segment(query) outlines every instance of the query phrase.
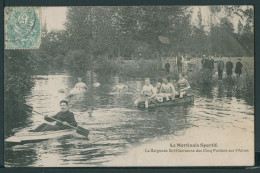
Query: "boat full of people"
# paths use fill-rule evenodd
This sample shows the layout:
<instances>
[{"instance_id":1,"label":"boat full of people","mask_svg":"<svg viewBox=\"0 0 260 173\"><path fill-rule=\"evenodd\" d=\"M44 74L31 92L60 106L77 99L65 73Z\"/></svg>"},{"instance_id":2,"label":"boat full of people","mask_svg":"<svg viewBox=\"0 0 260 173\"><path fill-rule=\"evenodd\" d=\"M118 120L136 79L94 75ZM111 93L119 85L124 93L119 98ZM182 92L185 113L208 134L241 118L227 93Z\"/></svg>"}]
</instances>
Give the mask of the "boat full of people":
<instances>
[{"instance_id":1,"label":"boat full of people","mask_svg":"<svg viewBox=\"0 0 260 173\"><path fill-rule=\"evenodd\" d=\"M157 83L155 87L154 86L150 84L150 80L149 78L145 78L145 84L142 89L139 93L140 94L139 99L135 100L134 105L140 108L146 108L158 106L171 106L178 105L181 103L189 103L194 102L194 96L192 95L188 95L187 93L190 89L190 85L186 78L184 74L179 74L179 78L177 82L171 83L169 77L165 77L162 79L163 83L157 82Z\"/></svg>"}]
</instances>

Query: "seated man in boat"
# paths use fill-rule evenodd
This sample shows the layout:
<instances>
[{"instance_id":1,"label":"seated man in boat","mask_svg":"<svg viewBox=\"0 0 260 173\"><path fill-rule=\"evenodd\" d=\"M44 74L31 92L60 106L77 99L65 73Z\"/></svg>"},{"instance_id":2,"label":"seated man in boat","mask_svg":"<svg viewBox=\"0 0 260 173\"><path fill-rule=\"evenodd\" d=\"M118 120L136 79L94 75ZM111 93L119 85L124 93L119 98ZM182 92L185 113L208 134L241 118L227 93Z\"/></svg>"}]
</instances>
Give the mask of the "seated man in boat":
<instances>
[{"instance_id":1,"label":"seated man in boat","mask_svg":"<svg viewBox=\"0 0 260 173\"><path fill-rule=\"evenodd\" d=\"M88 90L88 89L87 85L83 82L82 83L82 78L78 78L78 83L75 83L77 84L73 87L76 88L80 90Z\"/></svg>"},{"instance_id":2,"label":"seated man in boat","mask_svg":"<svg viewBox=\"0 0 260 173\"><path fill-rule=\"evenodd\" d=\"M148 101L154 98L156 95L157 94L155 89L150 83L150 78L145 78L145 84L142 89L140 93L142 95L136 100L135 100L134 104L136 105L140 102L145 102L145 107L148 107Z\"/></svg>"},{"instance_id":3,"label":"seated man in boat","mask_svg":"<svg viewBox=\"0 0 260 173\"><path fill-rule=\"evenodd\" d=\"M156 96L155 94L155 99L159 102L163 102L163 96L160 95L160 92L162 83L158 80L158 81L155 88Z\"/></svg>"},{"instance_id":4,"label":"seated man in boat","mask_svg":"<svg viewBox=\"0 0 260 173\"><path fill-rule=\"evenodd\" d=\"M167 102L171 97L172 101L175 97L175 88L172 83L170 83L168 78L164 77L166 78L163 78L163 82L161 86L160 93L157 95L166 99Z\"/></svg>"},{"instance_id":5,"label":"seated man in boat","mask_svg":"<svg viewBox=\"0 0 260 173\"><path fill-rule=\"evenodd\" d=\"M75 84L74 88L69 91L68 93L68 97L72 97L74 95L85 93L88 89L87 85L83 82L82 83L82 78L78 78L78 83Z\"/></svg>"},{"instance_id":6,"label":"seated man in boat","mask_svg":"<svg viewBox=\"0 0 260 173\"><path fill-rule=\"evenodd\" d=\"M179 79L176 84L178 89L178 95L180 98L184 96L185 94L186 96L186 91L190 89L191 88L189 82L188 82L186 78L185 80L185 75L183 74L179 74Z\"/></svg>"},{"instance_id":7,"label":"seated man in boat","mask_svg":"<svg viewBox=\"0 0 260 173\"><path fill-rule=\"evenodd\" d=\"M45 116L44 119L49 122L53 122L56 121L56 125L52 125L44 123L32 131L34 132L50 131L54 131L68 129L73 127L67 126L70 125L76 127L77 127L77 122L75 121L74 114L68 110L68 102L64 100L62 100L61 102L60 100L60 105L61 111L59 112L55 115L51 117ZM57 121L55 120L59 120Z\"/></svg>"},{"instance_id":8,"label":"seated man in boat","mask_svg":"<svg viewBox=\"0 0 260 173\"><path fill-rule=\"evenodd\" d=\"M115 81L115 85L112 90L114 91L112 92L119 92L120 93L129 91L128 90L128 86L124 84L121 83L118 76L117 78L116 76Z\"/></svg>"},{"instance_id":9,"label":"seated man in boat","mask_svg":"<svg viewBox=\"0 0 260 173\"><path fill-rule=\"evenodd\" d=\"M156 94L159 94L161 87L162 83L161 85L161 82L158 81L155 88Z\"/></svg>"}]
</instances>

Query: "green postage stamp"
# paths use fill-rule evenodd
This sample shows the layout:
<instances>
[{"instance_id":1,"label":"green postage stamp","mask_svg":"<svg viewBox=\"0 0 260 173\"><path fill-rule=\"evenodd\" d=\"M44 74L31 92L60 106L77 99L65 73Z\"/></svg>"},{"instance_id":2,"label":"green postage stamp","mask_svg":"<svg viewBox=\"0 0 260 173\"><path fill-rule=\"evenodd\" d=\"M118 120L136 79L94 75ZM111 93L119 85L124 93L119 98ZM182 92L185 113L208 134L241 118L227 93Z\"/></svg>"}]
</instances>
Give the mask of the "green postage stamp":
<instances>
[{"instance_id":1,"label":"green postage stamp","mask_svg":"<svg viewBox=\"0 0 260 173\"><path fill-rule=\"evenodd\" d=\"M41 17L40 11L41 13L40 7L6 7L5 10L5 48L8 49L35 49L39 48L41 41L41 32L40 21Z\"/></svg>"}]
</instances>

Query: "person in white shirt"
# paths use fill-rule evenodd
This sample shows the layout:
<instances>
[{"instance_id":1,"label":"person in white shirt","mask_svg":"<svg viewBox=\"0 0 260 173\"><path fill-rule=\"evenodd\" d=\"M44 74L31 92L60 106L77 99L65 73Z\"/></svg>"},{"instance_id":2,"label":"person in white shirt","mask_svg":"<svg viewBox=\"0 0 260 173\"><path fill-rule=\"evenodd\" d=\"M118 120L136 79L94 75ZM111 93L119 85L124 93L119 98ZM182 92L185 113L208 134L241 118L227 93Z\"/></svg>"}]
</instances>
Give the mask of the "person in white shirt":
<instances>
[{"instance_id":1,"label":"person in white shirt","mask_svg":"<svg viewBox=\"0 0 260 173\"><path fill-rule=\"evenodd\" d=\"M158 95L164 98L166 98L166 101L168 101L171 97L172 101L175 97L175 93L176 94L175 88L172 83L169 83L169 80L165 77L164 79L163 77L163 82L161 86L160 93Z\"/></svg>"},{"instance_id":2,"label":"person in white shirt","mask_svg":"<svg viewBox=\"0 0 260 173\"><path fill-rule=\"evenodd\" d=\"M78 83L75 83L77 84L73 87L76 88L80 90L88 90L88 89L87 85L83 82L82 83L82 78L78 78Z\"/></svg>"},{"instance_id":3,"label":"person in white shirt","mask_svg":"<svg viewBox=\"0 0 260 173\"><path fill-rule=\"evenodd\" d=\"M140 102L145 102L145 107L148 107L148 101L154 97L155 97L157 93L156 94L156 89L150 84L150 80L149 78L145 78L145 84L142 89L140 93L143 94L136 100L135 100L134 104L136 105Z\"/></svg>"},{"instance_id":4,"label":"person in white shirt","mask_svg":"<svg viewBox=\"0 0 260 173\"><path fill-rule=\"evenodd\" d=\"M185 94L186 96L186 91L187 91L191 88L189 82L188 82L186 78L185 80L185 75L183 74L179 74L179 80L178 80L176 85L177 85L178 94L180 98L184 96Z\"/></svg>"},{"instance_id":5,"label":"person in white shirt","mask_svg":"<svg viewBox=\"0 0 260 173\"><path fill-rule=\"evenodd\" d=\"M80 95L86 92L88 89L87 85L84 83L83 83L81 78L78 78L78 83L75 84L74 88L69 91L68 92L67 97L71 97L75 95L79 95L80 93Z\"/></svg>"}]
</instances>

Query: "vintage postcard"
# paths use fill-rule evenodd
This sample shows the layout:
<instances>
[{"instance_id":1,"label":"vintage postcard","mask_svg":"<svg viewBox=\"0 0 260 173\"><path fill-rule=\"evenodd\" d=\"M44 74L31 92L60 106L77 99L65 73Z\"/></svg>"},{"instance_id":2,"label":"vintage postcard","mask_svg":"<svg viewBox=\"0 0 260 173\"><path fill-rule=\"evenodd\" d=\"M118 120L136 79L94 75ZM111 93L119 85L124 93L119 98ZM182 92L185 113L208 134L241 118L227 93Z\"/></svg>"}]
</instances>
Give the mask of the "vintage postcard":
<instances>
[{"instance_id":1,"label":"vintage postcard","mask_svg":"<svg viewBox=\"0 0 260 173\"><path fill-rule=\"evenodd\" d=\"M5 7L4 95L5 146L4 150L5 167L97 167L178 166L254 166L254 6L241 6L90 6L44 7Z\"/></svg>"}]
</instances>

